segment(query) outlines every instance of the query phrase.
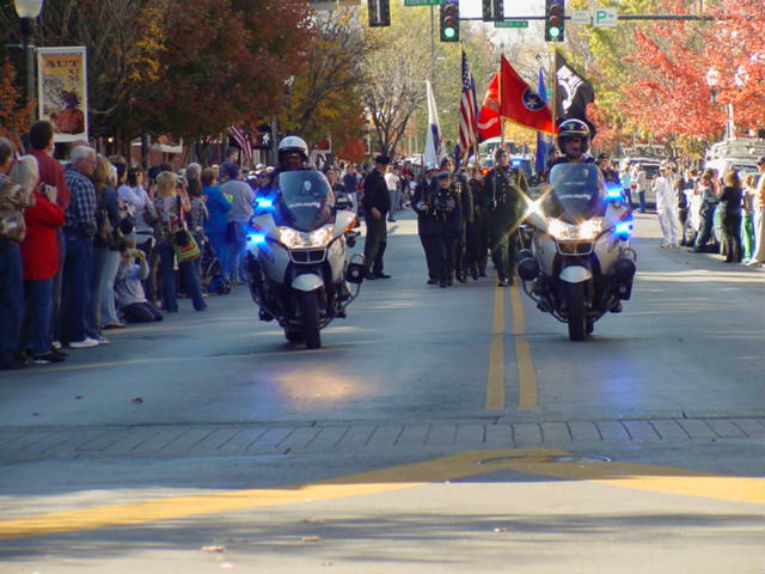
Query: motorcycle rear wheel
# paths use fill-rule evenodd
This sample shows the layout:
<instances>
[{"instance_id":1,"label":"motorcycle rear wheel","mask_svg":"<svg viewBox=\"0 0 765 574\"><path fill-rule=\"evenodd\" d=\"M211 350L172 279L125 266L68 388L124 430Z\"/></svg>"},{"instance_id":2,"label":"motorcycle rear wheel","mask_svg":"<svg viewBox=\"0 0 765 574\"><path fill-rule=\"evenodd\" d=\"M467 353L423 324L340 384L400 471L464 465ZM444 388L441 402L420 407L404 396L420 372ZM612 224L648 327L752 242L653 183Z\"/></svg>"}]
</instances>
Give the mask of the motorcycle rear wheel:
<instances>
[{"instance_id":1,"label":"motorcycle rear wheel","mask_svg":"<svg viewBox=\"0 0 765 574\"><path fill-rule=\"evenodd\" d=\"M310 349L315 349L321 347L319 320L319 311L318 294L315 290L310 292L301 292L299 295L300 309L304 327L303 334L305 338L306 347Z\"/></svg>"},{"instance_id":2,"label":"motorcycle rear wheel","mask_svg":"<svg viewBox=\"0 0 765 574\"><path fill-rule=\"evenodd\" d=\"M574 284L566 284L565 291L569 317L568 318L568 325L569 337L571 341L581 341L585 340L587 331L586 328L585 305L584 289L585 287L584 283L578 283Z\"/></svg>"}]
</instances>

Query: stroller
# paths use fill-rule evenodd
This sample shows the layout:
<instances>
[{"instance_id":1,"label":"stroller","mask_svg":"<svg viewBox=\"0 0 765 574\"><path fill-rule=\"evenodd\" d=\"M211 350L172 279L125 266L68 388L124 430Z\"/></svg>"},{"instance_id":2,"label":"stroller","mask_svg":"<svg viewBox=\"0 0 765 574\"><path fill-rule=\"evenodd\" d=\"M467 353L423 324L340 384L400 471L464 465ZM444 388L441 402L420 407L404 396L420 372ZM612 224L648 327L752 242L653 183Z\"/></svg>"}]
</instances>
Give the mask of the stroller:
<instances>
[{"instance_id":1,"label":"stroller","mask_svg":"<svg viewBox=\"0 0 765 574\"><path fill-rule=\"evenodd\" d=\"M211 246L209 241L205 242L202 257L202 287L208 293L213 292L222 295L230 293L232 288L230 281L224 277L222 265Z\"/></svg>"}]
</instances>

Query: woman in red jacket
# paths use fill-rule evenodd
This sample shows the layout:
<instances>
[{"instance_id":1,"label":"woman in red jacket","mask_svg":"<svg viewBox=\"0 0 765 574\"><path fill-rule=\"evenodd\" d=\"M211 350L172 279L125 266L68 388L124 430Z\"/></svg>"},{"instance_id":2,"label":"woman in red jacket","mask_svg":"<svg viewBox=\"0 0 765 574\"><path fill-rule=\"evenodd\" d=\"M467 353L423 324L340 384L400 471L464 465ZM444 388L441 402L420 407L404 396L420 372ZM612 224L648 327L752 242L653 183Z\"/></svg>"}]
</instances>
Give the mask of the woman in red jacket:
<instances>
[{"instance_id":1,"label":"woman in red jacket","mask_svg":"<svg viewBox=\"0 0 765 574\"><path fill-rule=\"evenodd\" d=\"M42 184L35 191L35 205L26 209L24 215L27 231L26 239L21 244L26 306L26 313L22 338L24 345L22 349L32 346L33 352L33 363L44 364L64 361L65 354L51 349L50 319L52 308L52 293L53 281L59 266L57 231L65 222L65 212L56 202L58 192L56 188ZM29 158L35 160L30 156L25 156L22 160Z\"/></svg>"}]
</instances>

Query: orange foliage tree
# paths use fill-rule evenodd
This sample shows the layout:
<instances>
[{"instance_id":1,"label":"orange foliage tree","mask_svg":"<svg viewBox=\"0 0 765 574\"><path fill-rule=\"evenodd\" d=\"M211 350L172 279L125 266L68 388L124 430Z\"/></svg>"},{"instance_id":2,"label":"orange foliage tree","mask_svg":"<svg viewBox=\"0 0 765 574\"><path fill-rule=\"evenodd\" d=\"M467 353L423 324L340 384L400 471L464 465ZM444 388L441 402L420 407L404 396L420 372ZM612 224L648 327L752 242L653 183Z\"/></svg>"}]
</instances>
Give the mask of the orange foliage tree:
<instances>
[{"instance_id":1,"label":"orange foliage tree","mask_svg":"<svg viewBox=\"0 0 765 574\"><path fill-rule=\"evenodd\" d=\"M30 115L35 103L31 102L25 105L21 95L14 84L17 72L7 57L0 68L0 135L8 137L21 148L20 135L28 131L30 123Z\"/></svg>"}]
</instances>

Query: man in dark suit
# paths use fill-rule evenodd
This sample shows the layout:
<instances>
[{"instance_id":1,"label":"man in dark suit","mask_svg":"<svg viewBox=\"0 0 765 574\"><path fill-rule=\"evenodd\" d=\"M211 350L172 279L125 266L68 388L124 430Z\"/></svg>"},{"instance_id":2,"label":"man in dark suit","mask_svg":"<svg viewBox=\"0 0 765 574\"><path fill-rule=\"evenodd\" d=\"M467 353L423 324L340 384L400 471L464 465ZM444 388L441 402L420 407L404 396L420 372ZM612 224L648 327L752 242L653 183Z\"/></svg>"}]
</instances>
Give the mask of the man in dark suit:
<instances>
[{"instance_id":1,"label":"man in dark suit","mask_svg":"<svg viewBox=\"0 0 765 574\"><path fill-rule=\"evenodd\" d=\"M391 206L390 195L384 177L390 158L384 155L375 157L375 167L364 180L364 195L362 203L364 209L367 231L364 248L364 252L367 268L366 279L375 279L387 278L391 276L383 272L383 256L386 248L387 238L386 216Z\"/></svg>"}]
</instances>

